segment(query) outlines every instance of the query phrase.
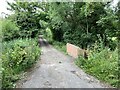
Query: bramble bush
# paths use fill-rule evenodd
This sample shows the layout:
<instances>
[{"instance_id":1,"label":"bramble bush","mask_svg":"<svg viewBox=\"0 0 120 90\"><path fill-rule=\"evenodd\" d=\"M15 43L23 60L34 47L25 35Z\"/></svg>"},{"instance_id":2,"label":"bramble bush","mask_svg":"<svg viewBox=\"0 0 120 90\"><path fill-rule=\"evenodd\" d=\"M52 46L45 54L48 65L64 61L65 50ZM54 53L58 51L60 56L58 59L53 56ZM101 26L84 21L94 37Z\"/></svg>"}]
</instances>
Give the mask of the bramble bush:
<instances>
[{"instance_id":1,"label":"bramble bush","mask_svg":"<svg viewBox=\"0 0 120 90\"><path fill-rule=\"evenodd\" d=\"M40 53L40 49L38 45L37 46L37 41L34 39L16 39L18 40L8 41L10 42L5 42L3 43L2 56L2 75L3 73L2 82L2 87L5 88L9 88L14 87L15 82L19 79L19 74L24 71L28 68L29 68L38 60Z\"/></svg>"}]
</instances>

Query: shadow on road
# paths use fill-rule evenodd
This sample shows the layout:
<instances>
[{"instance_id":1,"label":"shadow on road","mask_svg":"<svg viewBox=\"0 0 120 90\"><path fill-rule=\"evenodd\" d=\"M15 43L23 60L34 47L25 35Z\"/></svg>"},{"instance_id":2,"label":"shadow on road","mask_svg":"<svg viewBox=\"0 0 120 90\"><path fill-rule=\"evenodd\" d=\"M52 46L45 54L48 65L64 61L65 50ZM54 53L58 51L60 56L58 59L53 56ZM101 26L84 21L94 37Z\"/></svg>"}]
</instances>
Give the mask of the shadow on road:
<instances>
[{"instance_id":1,"label":"shadow on road","mask_svg":"<svg viewBox=\"0 0 120 90\"><path fill-rule=\"evenodd\" d=\"M39 42L39 46L42 47L49 47L49 43L45 40L46 39L40 38L38 42Z\"/></svg>"}]
</instances>

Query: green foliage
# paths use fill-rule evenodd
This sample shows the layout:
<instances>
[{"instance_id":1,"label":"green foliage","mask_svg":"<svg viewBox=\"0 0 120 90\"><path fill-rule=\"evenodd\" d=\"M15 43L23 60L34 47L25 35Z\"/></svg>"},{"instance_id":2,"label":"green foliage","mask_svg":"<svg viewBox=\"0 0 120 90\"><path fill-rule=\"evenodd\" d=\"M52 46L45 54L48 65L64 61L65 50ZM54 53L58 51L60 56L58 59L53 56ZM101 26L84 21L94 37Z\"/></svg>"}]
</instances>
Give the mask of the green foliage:
<instances>
[{"instance_id":1,"label":"green foliage","mask_svg":"<svg viewBox=\"0 0 120 90\"><path fill-rule=\"evenodd\" d=\"M49 24L44 21L45 20L40 20L39 23L44 30L47 26Z\"/></svg>"},{"instance_id":2,"label":"green foliage","mask_svg":"<svg viewBox=\"0 0 120 90\"><path fill-rule=\"evenodd\" d=\"M49 27L51 30L53 35L53 39L58 41L62 41L63 39L63 34L64 32L62 28L63 21L61 15L60 16L59 11L61 11L61 9L59 8L57 8L57 4L55 3L51 3L50 5L49 3L49 7L48 14L49 16L49 20L48 24L49 22Z\"/></svg>"},{"instance_id":3,"label":"green foliage","mask_svg":"<svg viewBox=\"0 0 120 90\"><path fill-rule=\"evenodd\" d=\"M3 71L2 75L3 73L2 82L2 87L5 88L9 88L14 87L14 83L19 79L19 74L23 71L24 71L28 68L32 66L36 61L37 60L38 60L40 54L40 50L35 39L21 39L17 40L14 40L9 42L5 42L3 43L2 56L2 69L3 67L2 73Z\"/></svg>"},{"instance_id":4,"label":"green foliage","mask_svg":"<svg viewBox=\"0 0 120 90\"><path fill-rule=\"evenodd\" d=\"M0 38L3 38L2 37L2 19L0 17ZM1 42L1 39L0 40Z\"/></svg>"},{"instance_id":5,"label":"green foliage","mask_svg":"<svg viewBox=\"0 0 120 90\"><path fill-rule=\"evenodd\" d=\"M113 25L115 25L115 26L118 31L116 33L119 39L120 33L120 1L119 1L116 8L117 21L117 23Z\"/></svg>"},{"instance_id":6,"label":"green foliage","mask_svg":"<svg viewBox=\"0 0 120 90\"><path fill-rule=\"evenodd\" d=\"M44 38L46 38L48 42L52 45L57 49L65 53L66 55L66 47L65 43L53 40L52 36L53 38L53 35L50 29L48 28L44 31L46 31L44 34Z\"/></svg>"},{"instance_id":7,"label":"green foliage","mask_svg":"<svg viewBox=\"0 0 120 90\"><path fill-rule=\"evenodd\" d=\"M80 2L82 3L75 2L77 3L72 3L66 2L68 3L48 3L49 8L47 13L49 17L49 27L50 27L53 34L53 39L58 41L62 41L64 40L67 44L67 42L72 43L85 49L89 46L90 46L96 42L94 41L99 41L99 39L98 35L100 35L105 46L107 46L111 48L111 45L108 45L112 43L112 41L109 41L109 38L115 37L117 35L118 31L119 30L115 27L119 26L117 24L117 17L115 14L114 10L113 10L109 7L109 3L93 2L88 3ZM112 49L116 49L114 48L112 47Z\"/></svg>"},{"instance_id":8,"label":"green foliage","mask_svg":"<svg viewBox=\"0 0 120 90\"><path fill-rule=\"evenodd\" d=\"M19 34L19 29L15 23L10 20L6 19L5 19L3 20L2 21L2 37L3 41L7 41L13 39L13 38L17 38Z\"/></svg>"},{"instance_id":9,"label":"green foliage","mask_svg":"<svg viewBox=\"0 0 120 90\"><path fill-rule=\"evenodd\" d=\"M114 50L115 51L110 51L110 49L108 48L103 48L103 47L98 45L97 43L95 46L94 44L94 49L90 50L89 57L88 59L84 59L83 57L79 57L79 58L76 62L77 65L83 69L88 73L96 77L100 80L105 81L105 82L110 84L115 87L117 87L119 81L118 78L118 49Z\"/></svg>"},{"instance_id":10,"label":"green foliage","mask_svg":"<svg viewBox=\"0 0 120 90\"><path fill-rule=\"evenodd\" d=\"M22 2L16 1L13 3L9 3L7 4L11 7L7 9L10 10L14 12L14 13L7 18L11 19L13 22L14 20L19 27L20 29L19 35L20 34L21 37L35 37L38 32L39 34L39 30L42 26L39 24L39 20L46 20L46 13L43 12L43 8L41 7L40 3L34 2Z\"/></svg>"},{"instance_id":11,"label":"green foliage","mask_svg":"<svg viewBox=\"0 0 120 90\"><path fill-rule=\"evenodd\" d=\"M44 37L50 42L48 43L52 43L53 39L53 35L50 29L48 28L46 28L44 35Z\"/></svg>"},{"instance_id":12,"label":"green foliage","mask_svg":"<svg viewBox=\"0 0 120 90\"><path fill-rule=\"evenodd\" d=\"M53 41L52 44L54 47L60 51L61 51L65 54L67 54L66 50L66 46L65 43L56 41Z\"/></svg>"},{"instance_id":13,"label":"green foliage","mask_svg":"<svg viewBox=\"0 0 120 90\"><path fill-rule=\"evenodd\" d=\"M39 29L41 30L47 28L47 27L51 29L52 32L52 36L53 40L60 41L65 41L67 44L67 42L72 43L85 49L94 43L99 40L98 33L100 36L105 46L107 46L111 48L111 45L107 45L112 43L112 41L109 41L109 38L116 37L116 34L117 36L119 32L117 31L119 30L118 25L119 27L118 22L119 14L117 14L119 11L119 6L116 11L116 12L109 7L109 3L94 2L84 3L86 2L77 3L79 2L71 3L70 2L64 3L45 3L27 2L19 2L15 1L17 2L11 4L9 3L10 8L8 8L16 13L12 15L8 18L12 18L12 20L15 20L17 24L20 28L21 32L20 33L21 37L31 36L32 37L36 36L37 33L39 33ZM112 49L114 49L113 46Z\"/></svg>"}]
</instances>

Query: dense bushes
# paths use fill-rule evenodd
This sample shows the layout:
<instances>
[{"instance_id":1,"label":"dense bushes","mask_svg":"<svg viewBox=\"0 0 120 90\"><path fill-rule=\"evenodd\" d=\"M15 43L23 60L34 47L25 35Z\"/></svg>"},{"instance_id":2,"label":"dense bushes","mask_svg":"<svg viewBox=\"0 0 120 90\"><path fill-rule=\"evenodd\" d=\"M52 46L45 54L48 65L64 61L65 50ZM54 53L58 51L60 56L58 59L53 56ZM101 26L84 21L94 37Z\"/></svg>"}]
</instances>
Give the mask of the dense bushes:
<instances>
[{"instance_id":1,"label":"dense bushes","mask_svg":"<svg viewBox=\"0 0 120 90\"><path fill-rule=\"evenodd\" d=\"M32 29L22 30L19 28L21 26L17 26L17 24L11 20L9 19L3 19L5 20L0 20L0 21L2 24L2 39L3 41L7 41L19 38L29 38L27 37L35 38L39 33L39 29L31 28Z\"/></svg>"},{"instance_id":2,"label":"dense bushes","mask_svg":"<svg viewBox=\"0 0 120 90\"><path fill-rule=\"evenodd\" d=\"M115 46L115 44L108 40L110 39L108 38L117 37L116 31L118 34L119 29L117 29L118 17L119 16L115 15L116 12L109 7L110 5L110 3L105 3L93 2L87 3L83 2L77 3L79 2L74 3L70 3L69 2L65 3L52 3L48 4L49 6L47 10L48 15L49 19L49 26L53 34L53 39L58 41L62 41L71 43L81 47L82 48L87 49L87 47L89 47L97 41L99 41L99 35L102 39L102 43L103 41L104 46L110 47L111 49L115 49L115 47L111 47L111 46Z\"/></svg>"},{"instance_id":3,"label":"dense bushes","mask_svg":"<svg viewBox=\"0 0 120 90\"><path fill-rule=\"evenodd\" d=\"M2 37L3 41L7 41L13 39L13 38L17 38L19 34L19 29L15 23L10 20L4 19L5 20L1 20L2 24Z\"/></svg>"},{"instance_id":4,"label":"dense bushes","mask_svg":"<svg viewBox=\"0 0 120 90\"><path fill-rule=\"evenodd\" d=\"M83 69L88 73L96 77L100 80L104 81L112 85L113 86L117 87L119 81L118 78L118 49L117 49L113 51L112 51L108 48L104 48L99 45L95 45L93 49L91 51L90 49L89 58L87 59L82 58L84 57L79 57L79 58L76 62L77 65Z\"/></svg>"},{"instance_id":5,"label":"dense bushes","mask_svg":"<svg viewBox=\"0 0 120 90\"><path fill-rule=\"evenodd\" d=\"M46 13L42 12L44 11L44 7L40 7L42 6L40 5L44 3L32 2L22 2L14 1L16 2L8 3L9 7L7 8L12 11L13 12L14 12L13 14L8 16L8 19L12 19L10 20L15 21L15 23L19 26L20 30L20 37L24 38L27 37L33 37L31 38L37 37L35 36L39 33L39 29L43 26L41 25L40 25L39 21L46 20Z\"/></svg>"},{"instance_id":6,"label":"dense bushes","mask_svg":"<svg viewBox=\"0 0 120 90\"><path fill-rule=\"evenodd\" d=\"M32 63L33 65L36 61L37 60L38 60L40 53L40 49L37 44L37 41L34 39L21 39L17 40L14 40L9 42L5 42L3 43L2 56L2 69L3 73L2 82L2 87L5 88L9 87L9 88L14 86L15 81L19 79L18 74L19 76L20 72L24 71L28 68L32 66Z\"/></svg>"}]
</instances>

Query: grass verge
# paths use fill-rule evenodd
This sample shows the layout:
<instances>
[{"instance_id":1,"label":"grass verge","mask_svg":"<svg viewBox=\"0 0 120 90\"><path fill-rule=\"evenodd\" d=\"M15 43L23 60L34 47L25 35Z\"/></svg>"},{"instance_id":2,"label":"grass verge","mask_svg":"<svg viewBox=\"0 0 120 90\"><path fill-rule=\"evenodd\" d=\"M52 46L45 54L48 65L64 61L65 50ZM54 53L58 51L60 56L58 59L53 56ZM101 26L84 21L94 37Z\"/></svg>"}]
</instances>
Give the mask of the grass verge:
<instances>
[{"instance_id":1,"label":"grass verge","mask_svg":"<svg viewBox=\"0 0 120 90\"><path fill-rule=\"evenodd\" d=\"M117 87L119 82L120 82L118 79L118 50L116 49L115 51L111 51L107 48L104 49L99 52L93 51L90 52L89 57L87 60L82 57L79 57L76 61L75 63L87 73L98 78L98 79L107 83L113 86L113 87Z\"/></svg>"},{"instance_id":2,"label":"grass verge","mask_svg":"<svg viewBox=\"0 0 120 90\"><path fill-rule=\"evenodd\" d=\"M57 49L65 54L67 54L66 50L66 46L65 43L56 41L54 41L50 44L52 45Z\"/></svg>"}]
</instances>

